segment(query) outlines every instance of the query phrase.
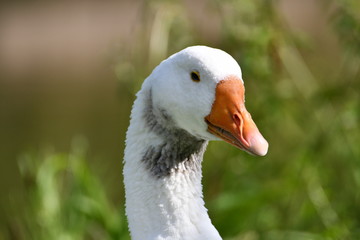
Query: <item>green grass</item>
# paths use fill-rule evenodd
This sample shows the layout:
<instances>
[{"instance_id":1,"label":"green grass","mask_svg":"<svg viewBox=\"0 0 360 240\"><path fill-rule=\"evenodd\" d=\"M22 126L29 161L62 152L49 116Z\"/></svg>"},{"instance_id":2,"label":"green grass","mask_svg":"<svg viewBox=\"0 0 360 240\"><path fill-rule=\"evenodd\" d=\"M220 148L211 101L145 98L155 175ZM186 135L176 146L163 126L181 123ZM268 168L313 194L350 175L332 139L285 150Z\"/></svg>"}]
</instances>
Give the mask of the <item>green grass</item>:
<instances>
[{"instance_id":1,"label":"green grass","mask_svg":"<svg viewBox=\"0 0 360 240\"><path fill-rule=\"evenodd\" d=\"M85 160L86 152L85 141L82 139L75 139L73 146L73 150L67 154L45 153L39 156L24 155L19 162L22 175L27 179L27 202L28 204L23 221L25 228L26 239L35 239L42 240L53 239L66 240L89 239L129 239L123 206L118 206L114 207L104 190L104 187L96 176L89 168Z\"/></svg>"}]
</instances>

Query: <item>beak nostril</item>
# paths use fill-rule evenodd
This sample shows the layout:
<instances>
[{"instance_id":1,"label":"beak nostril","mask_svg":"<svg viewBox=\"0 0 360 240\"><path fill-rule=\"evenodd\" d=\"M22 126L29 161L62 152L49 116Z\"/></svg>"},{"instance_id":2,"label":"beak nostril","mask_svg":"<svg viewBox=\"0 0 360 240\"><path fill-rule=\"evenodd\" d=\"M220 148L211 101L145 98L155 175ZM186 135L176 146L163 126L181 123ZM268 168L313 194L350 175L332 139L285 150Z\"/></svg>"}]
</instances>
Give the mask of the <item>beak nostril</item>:
<instances>
[{"instance_id":1,"label":"beak nostril","mask_svg":"<svg viewBox=\"0 0 360 240\"><path fill-rule=\"evenodd\" d=\"M234 123L235 121L236 126L240 126L241 122L241 120L239 116L237 115L239 114L234 114L233 117Z\"/></svg>"}]
</instances>

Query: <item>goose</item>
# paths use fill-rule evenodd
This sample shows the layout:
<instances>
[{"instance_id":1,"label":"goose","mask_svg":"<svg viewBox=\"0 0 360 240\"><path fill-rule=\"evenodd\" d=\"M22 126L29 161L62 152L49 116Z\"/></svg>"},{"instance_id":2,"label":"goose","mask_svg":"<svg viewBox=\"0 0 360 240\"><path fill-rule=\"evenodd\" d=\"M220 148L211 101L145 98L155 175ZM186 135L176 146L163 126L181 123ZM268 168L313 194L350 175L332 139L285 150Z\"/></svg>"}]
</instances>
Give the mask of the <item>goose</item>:
<instances>
[{"instance_id":1,"label":"goose","mask_svg":"<svg viewBox=\"0 0 360 240\"><path fill-rule=\"evenodd\" d=\"M161 62L145 80L136 96L131 112L130 123L126 135L123 172L125 189L125 210L132 240L217 240L221 238L217 230L212 224L204 204L201 181L202 175L201 165L204 153L209 140L222 140L253 155L264 156L268 149L268 144L256 126L244 104L244 86L241 69L236 60L227 53L221 50L204 46L192 46L184 49Z\"/></svg>"}]
</instances>

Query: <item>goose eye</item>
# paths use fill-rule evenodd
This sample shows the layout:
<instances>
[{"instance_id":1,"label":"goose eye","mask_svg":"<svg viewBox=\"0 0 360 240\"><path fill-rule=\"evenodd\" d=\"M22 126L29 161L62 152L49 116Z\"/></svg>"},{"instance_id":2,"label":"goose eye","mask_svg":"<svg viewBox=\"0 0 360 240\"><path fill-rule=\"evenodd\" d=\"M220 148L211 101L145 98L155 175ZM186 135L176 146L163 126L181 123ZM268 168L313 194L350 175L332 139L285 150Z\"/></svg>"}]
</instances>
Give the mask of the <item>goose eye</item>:
<instances>
[{"instance_id":1,"label":"goose eye","mask_svg":"<svg viewBox=\"0 0 360 240\"><path fill-rule=\"evenodd\" d=\"M199 82L200 80L200 76L198 72L194 71L192 71L190 75L191 75L191 79L195 82Z\"/></svg>"}]
</instances>

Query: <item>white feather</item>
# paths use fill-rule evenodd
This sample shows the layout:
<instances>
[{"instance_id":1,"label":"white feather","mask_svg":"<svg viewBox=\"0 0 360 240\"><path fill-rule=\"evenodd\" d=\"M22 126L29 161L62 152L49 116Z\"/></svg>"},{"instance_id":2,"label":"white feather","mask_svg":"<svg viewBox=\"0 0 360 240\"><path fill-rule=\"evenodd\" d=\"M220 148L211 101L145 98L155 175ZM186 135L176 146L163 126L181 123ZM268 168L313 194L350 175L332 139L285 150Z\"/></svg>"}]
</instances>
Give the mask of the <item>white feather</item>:
<instances>
[{"instance_id":1,"label":"white feather","mask_svg":"<svg viewBox=\"0 0 360 240\"><path fill-rule=\"evenodd\" d=\"M148 128L143 117L147 100L146 96L151 88L153 104L158 108L165 109L173 119L177 127L183 129L197 137L206 140L213 140L218 139L206 131L207 126L203 118L209 114L215 95L216 84L230 75L234 75L242 79L240 67L232 57L223 51L203 46L193 46L185 49L173 55L159 65L144 82L142 88L138 93L131 114L130 126L127 132L124 162L124 179L126 194L126 212L128 219L130 232L133 240L174 240L178 239L191 240L216 240L221 238L218 232L212 224L204 205L201 181L201 171L185 171L175 172L164 178L155 178L146 169L142 161L143 155L149 146L160 146L165 140ZM199 71L201 80L198 84L190 79L190 71Z\"/></svg>"}]
</instances>

